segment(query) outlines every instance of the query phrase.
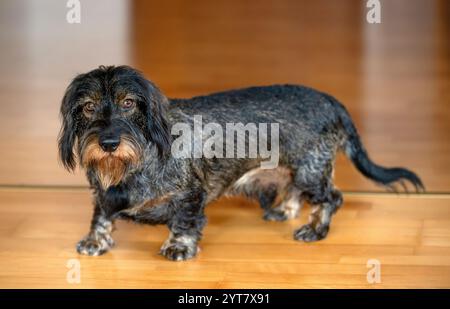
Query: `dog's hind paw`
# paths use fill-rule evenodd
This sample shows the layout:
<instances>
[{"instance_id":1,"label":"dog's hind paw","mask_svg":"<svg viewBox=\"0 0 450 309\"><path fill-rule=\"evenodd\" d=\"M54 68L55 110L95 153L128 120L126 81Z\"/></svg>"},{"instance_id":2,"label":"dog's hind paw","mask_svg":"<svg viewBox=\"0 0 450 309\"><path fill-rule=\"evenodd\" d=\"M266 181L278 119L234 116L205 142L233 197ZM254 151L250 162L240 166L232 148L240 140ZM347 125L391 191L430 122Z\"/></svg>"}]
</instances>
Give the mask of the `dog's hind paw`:
<instances>
[{"instance_id":1,"label":"dog's hind paw","mask_svg":"<svg viewBox=\"0 0 450 309\"><path fill-rule=\"evenodd\" d=\"M270 209L266 211L263 216L263 219L267 221L285 221L289 218L285 212L278 210L274 209Z\"/></svg>"},{"instance_id":2,"label":"dog's hind paw","mask_svg":"<svg viewBox=\"0 0 450 309\"><path fill-rule=\"evenodd\" d=\"M103 254L107 252L110 248L114 246L114 242L110 236L106 237L94 237L90 235L79 241L76 247L78 253L80 254L92 256L98 256Z\"/></svg>"},{"instance_id":3,"label":"dog's hind paw","mask_svg":"<svg viewBox=\"0 0 450 309\"><path fill-rule=\"evenodd\" d=\"M329 227L327 226L322 225L315 229L314 228L311 224L306 224L301 227L295 231L294 232L294 239L299 241L310 242L317 241L325 238L328 232Z\"/></svg>"},{"instance_id":4,"label":"dog's hind paw","mask_svg":"<svg viewBox=\"0 0 450 309\"><path fill-rule=\"evenodd\" d=\"M301 206L301 202L296 194L294 196L285 201L280 205L274 208L266 209L264 214L263 219L267 221L284 221L295 218L298 216Z\"/></svg>"}]
</instances>

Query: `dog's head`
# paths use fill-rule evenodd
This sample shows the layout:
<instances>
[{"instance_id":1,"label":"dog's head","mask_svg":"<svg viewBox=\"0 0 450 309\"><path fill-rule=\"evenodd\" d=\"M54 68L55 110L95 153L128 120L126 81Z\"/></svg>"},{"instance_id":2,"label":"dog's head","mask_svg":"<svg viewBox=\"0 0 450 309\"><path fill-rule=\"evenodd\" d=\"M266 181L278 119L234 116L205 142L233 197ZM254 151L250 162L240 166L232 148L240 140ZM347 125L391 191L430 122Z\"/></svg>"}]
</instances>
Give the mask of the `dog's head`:
<instances>
[{"instance_id":1,"label":"dog's head","mask_svg":"<svg viewBox=\"0 0 450 309\"><path fill-rule=\"evenodd\" d=\"M77 76L68 87L64 96L61 107L62 126L59 138L59 155L65 167L70 170L74 169L78 160L81 166L85 168L91 168L96 171L100 181L104 188L118 184L129 169L139 166L145 147L155 147L160 156L165 156L170 148L171 136L165 114L167 99L154 84L144 78L142 74L132 68L125 66L101 66L97 69Z\"/></svg>"}]
</instances>

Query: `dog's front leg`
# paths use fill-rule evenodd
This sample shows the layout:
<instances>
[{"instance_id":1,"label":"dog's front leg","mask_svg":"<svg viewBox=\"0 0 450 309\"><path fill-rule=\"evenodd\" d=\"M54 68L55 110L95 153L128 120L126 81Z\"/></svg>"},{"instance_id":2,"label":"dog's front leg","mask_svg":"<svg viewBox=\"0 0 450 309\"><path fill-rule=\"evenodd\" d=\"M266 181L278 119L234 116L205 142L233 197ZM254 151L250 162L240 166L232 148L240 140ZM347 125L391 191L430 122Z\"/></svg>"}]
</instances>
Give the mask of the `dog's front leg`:
<instances>
[{"instance_id":1,"label":"dog's front leg","mask_svg":"<svg viewBox=\"0 0 450 309\"><path fill-rule=\"evenodd\" d=\"M189 259L195 257L198 251L198 243L201 238L203 228L206 223L206 218L204 214L206 195L205 191L198 191L196 192L191 192L188 194L177 204L175 213L168 223L168 226L170 230L170 235L161 248L161 254L167 258L174 261L180 261Z\"/></svg>"},{"instance_id":2,"label":"dog's front leg","mask_svg":"<svg viewBox=\"0 0 450 309\"><path fill-rule=\"evenodd\" d=\"M91 222L91 226L88 235L78 242L77 247L77 251L81 254L93 256L97 256L102 254L106 252L115 245L111 235L113 228L113 221L107 218L100 207L97 202L94 209L94 214Z\"/></svg>"}]
</instances>

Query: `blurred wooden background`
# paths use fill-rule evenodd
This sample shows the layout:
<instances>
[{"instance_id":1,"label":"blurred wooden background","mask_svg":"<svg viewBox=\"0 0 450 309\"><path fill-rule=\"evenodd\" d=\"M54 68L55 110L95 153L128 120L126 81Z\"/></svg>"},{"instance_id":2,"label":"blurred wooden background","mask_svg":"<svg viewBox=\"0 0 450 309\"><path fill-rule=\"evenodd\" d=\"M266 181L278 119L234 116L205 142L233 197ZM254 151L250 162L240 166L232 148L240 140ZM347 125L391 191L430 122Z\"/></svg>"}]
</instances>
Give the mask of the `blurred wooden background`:
<instances>
[{"instance_id":1,"label":"blurred wooden background","mask_svg":"<svg viewBox=\"0 0 450 309\"><path fill-rule=\"evenodd\" d=\"M0 143L0 185L86 185L82 173L72 175L63 170L57 160L56 139L59 129L58 108L65 88L73 76L102 64L130 64L140 69L171 97L185 97L233 88L276 83L295 83L308 85L330 93L346 104L357 124L367 148L375 161L388 166L403 165L417 171L422 177L429 191L441 192L450 190L450 94L449 1L382 1L382 24L368 24L365 18L367 9L363 0L332 1L264 0L226 1L183 1L81 1L81 24L67 24L65 0L27 1L21 0L0 2ZM338 160L337 183L342 189L353 191L382 190L361 176L344 157Z\"/></svg>"}]
</instances>

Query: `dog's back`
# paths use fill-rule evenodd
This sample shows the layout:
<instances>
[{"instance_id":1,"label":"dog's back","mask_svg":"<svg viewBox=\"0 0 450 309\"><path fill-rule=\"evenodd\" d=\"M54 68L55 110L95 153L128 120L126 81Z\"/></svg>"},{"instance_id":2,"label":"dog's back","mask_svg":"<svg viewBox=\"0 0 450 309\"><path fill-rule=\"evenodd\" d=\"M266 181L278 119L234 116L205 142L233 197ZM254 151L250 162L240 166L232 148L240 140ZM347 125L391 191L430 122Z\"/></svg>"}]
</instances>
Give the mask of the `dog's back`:
<instances>
[{"instance_id":1,"label":"dog's back","mask_svg":"<svg viewBox=\"0 0 450 309\"><path fill-rule=\"evenodd\" d=\"M343 105L331 96L308 87L293 85L274 85L268 86L253 87L216 93L204 96L200 96L189 99L171 99L169 107L169 114L177 120L181 113L184 120L193 123L192 116L201 115L204 123L214 122L224 126L228 123L278 123L280 138L280 164L291 164L292 155L297 160L304 160L303 156L308 156L313 152L320 151L322 156L326 156L325 160L332 160L337 150L342 149L360 171L367 177L385 186L392 187L393 183L403 179L410 181L419 190L423 189L423 185L419 178L412 172L402 168L384 168L373 163L369 158L361 142L356 129L348 113Z\"/></svg>"}]
</instances>

